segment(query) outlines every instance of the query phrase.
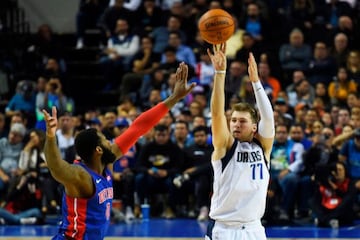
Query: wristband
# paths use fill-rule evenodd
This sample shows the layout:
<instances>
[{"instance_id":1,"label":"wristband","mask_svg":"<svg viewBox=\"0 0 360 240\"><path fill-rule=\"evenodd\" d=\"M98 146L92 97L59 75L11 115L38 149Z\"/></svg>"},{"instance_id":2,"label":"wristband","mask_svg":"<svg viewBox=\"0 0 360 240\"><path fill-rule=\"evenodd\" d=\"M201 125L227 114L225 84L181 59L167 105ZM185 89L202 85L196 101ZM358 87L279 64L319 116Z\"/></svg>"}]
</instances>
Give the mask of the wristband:
<instances>
[{"instance_id":1,"label":"wristband","mask_svg":"<svg viewBox=\"0 0 360 240\"><path fill-rule=\"evenodd\" d=\"M213 72L220 74L226 74L226 70L216 70Z\"/></svg>"}]
</instances>

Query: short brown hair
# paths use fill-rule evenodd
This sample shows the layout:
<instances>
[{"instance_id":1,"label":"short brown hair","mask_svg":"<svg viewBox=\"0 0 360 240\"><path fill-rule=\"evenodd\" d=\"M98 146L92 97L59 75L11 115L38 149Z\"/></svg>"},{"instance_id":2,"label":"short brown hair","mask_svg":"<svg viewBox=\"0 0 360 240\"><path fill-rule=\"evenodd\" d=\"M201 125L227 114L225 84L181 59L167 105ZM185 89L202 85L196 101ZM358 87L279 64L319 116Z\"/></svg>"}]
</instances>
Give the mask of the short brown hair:
<instances>
[{"instance_id":1,"label":"short brown hair","mask_svg":"<svg viewBox=\"0 0 360 240\"><path fill-rule=\"evenodd\" d=\"M242 102L240 103L234 104L232 107L232 114L234 111L243 112L249 112L252 120L254 123L258 123L259 119L260 120L257 110L251 105L247 103Z\"/></svg>"}]
</instances>

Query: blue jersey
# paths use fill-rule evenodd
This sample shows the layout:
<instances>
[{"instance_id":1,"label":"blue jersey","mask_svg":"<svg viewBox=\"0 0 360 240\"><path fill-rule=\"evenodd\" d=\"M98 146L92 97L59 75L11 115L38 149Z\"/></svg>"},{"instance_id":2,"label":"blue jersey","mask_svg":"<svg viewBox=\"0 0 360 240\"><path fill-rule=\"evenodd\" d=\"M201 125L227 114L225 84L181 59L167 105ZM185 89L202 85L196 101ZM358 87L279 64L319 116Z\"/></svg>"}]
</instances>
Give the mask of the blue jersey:
<instances>
[{"instance_id":1,"label":"blue jersey","mask_svg":"<svg viewBox=\"0 0 360 240\"><path fill-rule=\"evenodd\" d=\"M113 194L112 180L110 171L106 168L103 176L99 175L81 163L75 163L83 167L92 177L94 185L96 189L95 194L90 198L75 198L67 196L64 191L62 205L62 220L58 234L52 240L69 239L80 240L94 239L99 240L104 239L106 233L110 222L110 216L112 204Z\"/></svg>"}]
</instances>

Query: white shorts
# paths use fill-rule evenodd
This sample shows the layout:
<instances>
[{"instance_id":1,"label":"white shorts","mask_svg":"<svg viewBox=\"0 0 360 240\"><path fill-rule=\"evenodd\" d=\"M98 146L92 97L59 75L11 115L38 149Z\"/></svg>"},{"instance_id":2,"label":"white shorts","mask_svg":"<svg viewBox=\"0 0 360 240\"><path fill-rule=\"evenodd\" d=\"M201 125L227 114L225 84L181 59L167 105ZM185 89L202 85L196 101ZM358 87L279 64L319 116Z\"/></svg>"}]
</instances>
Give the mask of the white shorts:
<instances>
[{"instance_id":1,"label":"white shorts","mask_svg":"<svg viewBox=\"0 0 360 240\"><path fill-rule=\"evenodd\" d=\"M266 240L265 228L262 225L260 221L256 221L247 223L226 224L222 222L215 221L214 226L211 231L211 239L209 236L205 236L205 240Z\"/></svg>"}]
</instances>

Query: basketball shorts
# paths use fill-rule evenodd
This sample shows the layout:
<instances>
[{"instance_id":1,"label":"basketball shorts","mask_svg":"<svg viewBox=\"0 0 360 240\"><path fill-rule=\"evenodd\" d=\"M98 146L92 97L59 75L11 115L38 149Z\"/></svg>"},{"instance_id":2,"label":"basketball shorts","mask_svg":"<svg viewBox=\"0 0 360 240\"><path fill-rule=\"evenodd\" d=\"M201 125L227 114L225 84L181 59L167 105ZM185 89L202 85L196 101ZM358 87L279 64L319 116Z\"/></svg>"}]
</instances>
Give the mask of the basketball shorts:
<instances>
[{"instance_id":1,"label":"basketball shorts","mask_svg":"<svg viewBox=\"0 0 360 240\"><path fill-rule=\"evenodd\" d=\"M252 222L246 223L227 223L210 220L209 222L207 234L205 237L205 240L266 240L265 228L261 224L260 220Z\"/></svg>"}]
</instances>

